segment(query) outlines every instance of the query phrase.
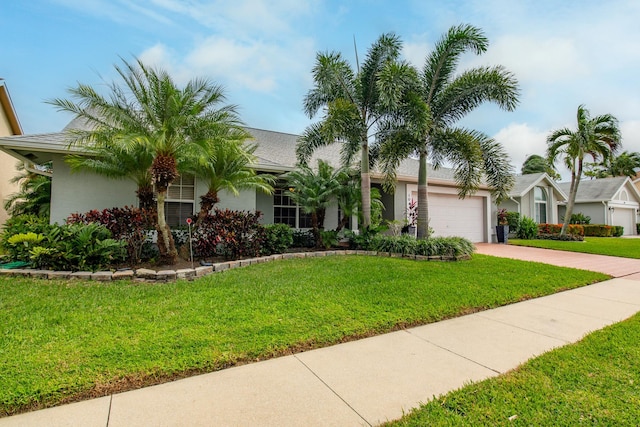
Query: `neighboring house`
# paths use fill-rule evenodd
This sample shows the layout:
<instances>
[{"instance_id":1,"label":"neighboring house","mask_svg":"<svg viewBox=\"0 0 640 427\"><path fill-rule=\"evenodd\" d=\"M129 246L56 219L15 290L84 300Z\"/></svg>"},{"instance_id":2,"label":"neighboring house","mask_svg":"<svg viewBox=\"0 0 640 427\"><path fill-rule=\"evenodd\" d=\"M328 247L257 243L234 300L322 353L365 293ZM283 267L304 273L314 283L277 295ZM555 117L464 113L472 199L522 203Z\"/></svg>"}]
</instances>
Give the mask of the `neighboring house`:
<instances>
[{"instance_id":1,"label":"neighboring house","mask_svg":"<svg viewBox=\"0 0 640 427\"><path fill-rule=\"evenodd\" d=\"M9 216L4 208L4 200L10 195L19 191L19 184L10 182L12 178L18 174L15 167L16 159L8 154L0 151L0 225L4 223ZM8 91L3 79L0 78L0 137L16 135L22 135L22 130L14 108Z\"/></svg>"},{"instance_id":2,"label":"neighboring house","mask_svg":"<svg viewBox=\"0 0 640 427\"><path fill-rule=\"evenodd\" d=\"M71 213L126 205L137 206L133 181L109 179L99 175L84 172L72 174L64 159L69 150L64 131L59 133L17 136L0 138L0 148L19 159L28 159L38 163L53 161L51 222L63 222ZM463 236L474 242L486 242L491 240L491 194L485 186L473 195L461 200L457 195L458 189L453 178L453 170L445 168L435 170L429 168L429 201L430 225L438 236ZM283 184L272 196L254 191L243 191L239 197L224 193L220 195L220 202L216 207L250 211L257 210L263 212L263 223L286 223L295 228L306 228L310 227L309 218L287 197L286 188ZM248 128L258 146L255 154L258 159L255 169L259 172L282 174L294 169L296 164L295 151L298 135ZM385 206L384 218L390 220L404 220L411 200L417 200L418 160L408 159L398 169L398 181L394 194L382 193L382 200ZM205 183L186 175L171 185L168 194L167 210L170 224L183 224L187 216L197 212L199 199L207 190ZM337 167L340 159L340 145L335 145L318 150L309 164L317 166L316 158L322 158ZM327 210L324 228L331 229L337 227L338 207ZM373 172L371 185L381 187L382 176ZM78 121L72 121L64 130L79 126ZM79 153L78 147L70 150Z\"/></svg>"},{"instance_id":3,"label":"neighboring house","mask_svg":"<svg viewBox=\"0 0 640 427\"><path fill-rule=\"evenodd\" d=\"M629 177L624 176L580 181L573 213L581 213L591 218L591 224L597 224L616 225L624 227L624 235L635 235L638 218L638 212L640 208L640 193ZM568 195L570 183L560 183L560 188ZM559 212L560 218L564 218L565 206L559 206Z\"/></svg>"},{"instance_id":4,"label":"neighboring house","mask_svg":"<svg viewBox=\"0 0 640 427\"><path fill-rule=\"evenodd\" d=\"M516 176L514 185L509 194L509 198L501 203L498 207L499 209L504 208L508 211L518 212L522 216L526 216L535 220L536 223L559 223L558 210L559 204L566 202L567 195L553 179L543 172L543 173L520 175Z\"/></svg>"}]
</instances>

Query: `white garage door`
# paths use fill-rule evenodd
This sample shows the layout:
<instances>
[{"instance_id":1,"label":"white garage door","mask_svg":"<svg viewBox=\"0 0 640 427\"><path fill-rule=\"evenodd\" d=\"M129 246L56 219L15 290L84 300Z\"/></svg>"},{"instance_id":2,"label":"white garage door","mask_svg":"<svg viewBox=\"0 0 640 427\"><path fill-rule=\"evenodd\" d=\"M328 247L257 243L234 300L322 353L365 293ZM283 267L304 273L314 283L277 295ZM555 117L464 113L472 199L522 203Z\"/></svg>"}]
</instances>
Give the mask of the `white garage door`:
<instances>
[{"instance_id":1,"label":"white garage door","mask_svg":"<svg viewBox=\"0 0 640 427\"><path fill-rule=\"evenodd\" d=\"M464 199L460 199L455 195L429 194L429 207L430 225L433 229L436 236L457 236L464 237L474 242L480 242L484 241L485 219L483 197L468 197Z\"/></svg>"},{"instance_id":2,"label":"white garage door","mask_svg":"<svg viewBox=\"0 0 640 427\"><path fill-rule=\"evenodd\" d=\"M623 235L636 235L635 216L635 209L624 208L616 206L612 215L612 225L624 227Z\"/></svg>"}]
</instances>

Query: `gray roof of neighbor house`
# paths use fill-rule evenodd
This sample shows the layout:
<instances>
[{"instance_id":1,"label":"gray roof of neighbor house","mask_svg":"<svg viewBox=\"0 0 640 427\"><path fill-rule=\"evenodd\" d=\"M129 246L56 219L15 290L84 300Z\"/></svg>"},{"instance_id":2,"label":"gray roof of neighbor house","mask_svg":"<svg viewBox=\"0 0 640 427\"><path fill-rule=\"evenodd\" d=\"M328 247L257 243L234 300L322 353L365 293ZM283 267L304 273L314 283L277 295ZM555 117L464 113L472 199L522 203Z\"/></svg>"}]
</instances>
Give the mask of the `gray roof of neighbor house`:
<instances>
[{"instance_id":1,"label":"gray roof of neighbor house","mask_svg":"<svg viewBox=\"0 0 640 427\"><path fill-rule=\"evenodd\" d=\"M576 202L610 201L629 178L625 176L623 177L613 177L600 179L586 180L580 181L576 198ZM569 195L570 183L560 183L559 186Z\"/></svg>"},{"instance_id":2,"label":"gray roof of neighbor house","mask_svg":"<svg viewBox=\"0 0 640 427\"><path fill-rule=\"evenodd\" d=\"M51 153L83 152L80 147L69 147L66 132L71 129L85 129L87 126L85 120L76 118L69 123L61 132L18 136L0 138L0 147L11 154L22 159L38 163L43 163L51 159ZM279 171L284 172L294 169L296 165L296 157L295 150L299 136L292 134L252 128L245 128L250 132L257 147L255 154L258 159L257 169L275 172ZM340 165L340 150L339 145L331 145L316 150L309 164L315 165L318 159L322 159L335 166ZM397 171L398 180L417 182L418 170L418 160L409 158L402 162ZM429 181L455 185L454 173L452 169L443 167L435 169L429 165L428 172ZM381 174L373 170L372 174L374 178L381 178Z\"/></svg>"},{"instance_id":3,"label":"gray roof of neighbor house","mask_svg":"<svg viewBox=\"0 0 640 427\"><path fill-rule=\"evenodd\" d=\"M567 197L566 191L562 190L561 186L554 181L545 172L521 175L516 175L514 185L509 193L510 197L522 197L531 190L534 186L538 185L542 182L545 181L554 188L560 198L565 200Z\"/></svg>"}]
</instances>

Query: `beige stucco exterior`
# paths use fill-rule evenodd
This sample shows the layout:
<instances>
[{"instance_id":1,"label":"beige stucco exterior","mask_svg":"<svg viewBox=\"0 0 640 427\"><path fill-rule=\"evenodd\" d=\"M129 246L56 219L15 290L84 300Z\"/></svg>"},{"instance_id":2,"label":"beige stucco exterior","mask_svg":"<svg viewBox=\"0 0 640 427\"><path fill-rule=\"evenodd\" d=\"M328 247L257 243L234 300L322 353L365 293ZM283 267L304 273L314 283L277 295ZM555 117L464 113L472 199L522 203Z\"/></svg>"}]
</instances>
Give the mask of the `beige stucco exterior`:
<instances>
[{"instance_id":1,"label":"beige stucco exterior","mask_svg":"<svg viewBox=\"0 0 640 427\"><path fill-rule=\"evenodd\" d=\"M16 162L15 158L4 152L0 151L0 224L3 224L9 216L4 208L4 200L12 194L18 191L18 184L9 182L17 173L15 166ZM22 135L22 130L18 120L6 87L0 79L0 137L5 136Z\"/></svg>"}]
</instances>

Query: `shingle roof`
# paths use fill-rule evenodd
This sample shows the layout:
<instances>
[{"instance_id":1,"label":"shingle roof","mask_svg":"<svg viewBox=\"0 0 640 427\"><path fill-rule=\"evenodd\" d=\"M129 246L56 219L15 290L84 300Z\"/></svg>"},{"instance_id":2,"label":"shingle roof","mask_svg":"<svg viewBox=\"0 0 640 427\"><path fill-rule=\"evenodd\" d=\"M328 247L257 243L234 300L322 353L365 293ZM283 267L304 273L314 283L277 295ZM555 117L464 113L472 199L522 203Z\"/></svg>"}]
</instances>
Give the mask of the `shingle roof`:
<instances>
[{"instance_id":1,"label":"shingle roof","mask_svg":"<svg viewBox=\"0 0 640 427\"><path fill-rule=\"evenodd\" d=\"M513 187L509 193L510 197L522 197L527 193L535 186L544 180L554 188L560 199L566 199L567 195L565 191L561 188L559 184L555 183L545 172L532 174L518 175L515 176L515 182Z\"/></svg>"},{"instance_id":2,"label":"shingle roof","mask_svg":"<svg viewBox=\"0 0 640 427\"><path fill-rule=\"evenodd\" d=\"M615 195L628 179L626 176L624 177L615 177L599 179L587 180L581 181L578 187L578 191L576 197L576 202L599 201L607 201L612 200ZM560 188L568 194L570 189L570 183L559 183Z\"/></svg>"}]
</instances>

